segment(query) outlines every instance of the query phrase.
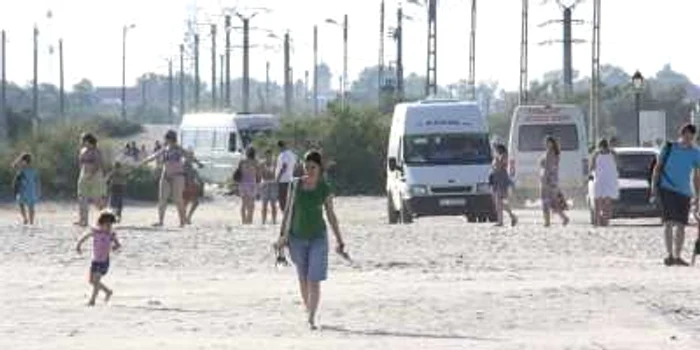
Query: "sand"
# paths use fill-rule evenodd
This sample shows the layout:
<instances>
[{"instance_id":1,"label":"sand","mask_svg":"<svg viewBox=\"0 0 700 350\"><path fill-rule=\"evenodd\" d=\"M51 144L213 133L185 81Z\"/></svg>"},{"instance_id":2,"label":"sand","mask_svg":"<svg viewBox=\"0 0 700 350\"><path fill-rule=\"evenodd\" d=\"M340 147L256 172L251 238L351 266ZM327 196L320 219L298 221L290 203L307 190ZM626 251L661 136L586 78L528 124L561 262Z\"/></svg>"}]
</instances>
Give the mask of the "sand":
<instances>
[{"instance_id":1,"label":"sand","mask_svg":"<svg viewBox=\"0 0 700 350\"><path fill-rule=\"evenodd\" d=\"M337 205L348 248L356 263L352 266L332 255L329 281L324 283L319 321L322 330L312 332L306 328L293 268L276 268L269 247L277 230L271 226L240 227L236 200L221 198L204 204L192 228L176 229L174 210L169 210L166 228L150 229L156 213L153 206L126 207L124 223L118 229L124 248L112 257L111 271L104 281L116 291L110 303L86 308L90 288L86 280L90 257L89 245L81 257L72 248L82 230L72 227L75 205L70 203L48 203L41 205L36 228L21 227L13 207L0 208L0 349L437 349L700 349L700 268L664 267L658 220L620 221L608 229L590 229L583 211L573 212L573 223L568 229L540 227L536 211L520 211L522 225L516 228L494 228L489 224L467 224L460 218L421 219L411 226L385 225L383 198L340 198Z\"/></svg>"}]
</instances>

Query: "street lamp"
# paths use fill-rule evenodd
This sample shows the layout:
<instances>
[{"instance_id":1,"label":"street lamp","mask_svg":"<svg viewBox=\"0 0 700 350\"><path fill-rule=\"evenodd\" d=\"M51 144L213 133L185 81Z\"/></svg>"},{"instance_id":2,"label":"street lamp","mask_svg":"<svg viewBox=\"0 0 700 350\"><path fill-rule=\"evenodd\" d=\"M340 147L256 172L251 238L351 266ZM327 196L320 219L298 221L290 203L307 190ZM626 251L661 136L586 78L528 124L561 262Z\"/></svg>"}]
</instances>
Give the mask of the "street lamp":
<instances>
[{"instance_id":1,"label":"street lamp","mask_svg":"<svg viewBox=\"0 0 700 350\"><path fill-rule=\"evenodd\" d=\"M632 83L635 93L635 102L636 124L636 138L637 146L639 146L641 142L640 139L640 124L641 102L641 95L644 89L644 78L640 72L636 71L632 77Z\"/></svg>"},{"instance_id":2,"label":"street lamp","mask_svg":"<svg viewBox=\"0 0 700 350\"><path fill-rule=\"evenodd\" d=\"M135 28L135 24L131 24L129 25L124 25L122 29L122 76L121 99L121 111L122 117L125 121L127 119L126 100L126 42L127 32L131 29Z\"/></svg>"},{"instance_id":3,"label":"street lamp","mask_svg":"<svg viewBox=\"0 0 700 350\"><path fill-rule=\"evenodd\" d=\"M336 20L329 18L325 20L326 23L342 27L343 38L343 65L342 82L340 87L341 91L341 100L343 108L345 108L346 102L347 80L347 71L348 49L348 16L349 15L345 14L341 23Z\"/></svg>"}]
</instances>

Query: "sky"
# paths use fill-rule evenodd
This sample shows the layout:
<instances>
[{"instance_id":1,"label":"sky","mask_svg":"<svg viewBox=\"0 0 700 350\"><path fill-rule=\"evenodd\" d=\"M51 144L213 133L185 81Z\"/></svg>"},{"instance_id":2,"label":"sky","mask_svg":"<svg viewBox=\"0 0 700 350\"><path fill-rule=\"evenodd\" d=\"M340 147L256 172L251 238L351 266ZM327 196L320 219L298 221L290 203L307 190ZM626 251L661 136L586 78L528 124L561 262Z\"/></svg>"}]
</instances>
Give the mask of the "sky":
<instances>
[{"instance_id":1,"label":"sky","mask_svg":"<svg viewBox=\"0 0 700 350\"><path fill-rule=\"evenodd\" d=\"M32 79L32 28L36 24L39 29L39 81L58 84L57 41L63 37L66 86L69 88L83 78L88 78L97 86L119 86L121 82L122 30L124 25L135 24L127 34L127 84L133 84L140 75L149 71L167 73L167 59L175 58L175 70L179 69L178 46L186 36L187 20L196 17L201 38L200 74L207 83L211 78L209 23L218 23L222 34L224 11L235 9L245 15L258 12L251 21L251 43L264 46L251 48L250 69L253 79L265 80L265 61L271 62L271 80L281 81L283 61L280 40L269 38L262 28L282 35L288 30L293 40L292 64L294 79L303 78L305 70L312 70L312 26L319 24L319 60L329 64L334 75L342 72L342 33L339 27L324 23L328 17L340 21L346 12L349 17L348 69L350 80L354 80L363 68L377 64L379 40L379 0L63 0L0 0L0 28L7 32L7 79L25 85ZM666 64L700 82L699 48L690 37L696 30L696 14L700 12L700 0L604 0L602 5L601 46L601 63L619 65L629 72L639 69L645 76L652 76ZM500 88L514 90L518 87L521 0L479 0L476 45L476 81L498 81ZM442 85L468 78L470 0L439 0L438 21L438 83ZM562 69L561 44L539 46L538 42L561 38L561 25L538 27L541 22L562 17L555 3L541 4L542 0L530 0L529 76L532 81L548 71ZM405 3L403 12L413 18L404 22L404 70L424 75L426 68L426 9ZM586 0L575 8L574 18L586 20L586 24L574 26L573 38L587 40L584 44L574 45L573 65L584 76L590 75L592 0ZM232 76L240 76L242 69L242 34L233 32ZM397 0L387 0L387 27L395 26ZM387 62L395 58L394 42L387 38L385 56ZM219 34L217 44L222 54L223 35ZM270 10L264 11L253 8L253 4ZM188 60L186 69L191 72L192 62ZM234 15L234 27L241 23Z\"/></svg>"}]
</instances>

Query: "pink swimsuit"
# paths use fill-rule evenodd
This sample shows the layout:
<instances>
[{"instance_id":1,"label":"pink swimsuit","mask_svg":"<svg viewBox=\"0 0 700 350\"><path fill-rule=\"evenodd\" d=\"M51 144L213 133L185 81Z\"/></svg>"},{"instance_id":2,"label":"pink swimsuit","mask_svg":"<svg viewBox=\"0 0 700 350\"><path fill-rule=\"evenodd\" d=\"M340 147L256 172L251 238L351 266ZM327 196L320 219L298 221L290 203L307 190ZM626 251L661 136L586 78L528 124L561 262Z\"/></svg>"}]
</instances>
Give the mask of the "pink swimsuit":
<instances>
[{"instance_id":1,"label":"pink swimsuit","mask_svg":"<svg viewBox=\"0 0 700 350\"><path fill-rule=\"evenodd\" d=\"M110 252L113 234L111 232L93 228L93 262L105 262L109 261L109 254Z\"/></svg>"}]
</instances>

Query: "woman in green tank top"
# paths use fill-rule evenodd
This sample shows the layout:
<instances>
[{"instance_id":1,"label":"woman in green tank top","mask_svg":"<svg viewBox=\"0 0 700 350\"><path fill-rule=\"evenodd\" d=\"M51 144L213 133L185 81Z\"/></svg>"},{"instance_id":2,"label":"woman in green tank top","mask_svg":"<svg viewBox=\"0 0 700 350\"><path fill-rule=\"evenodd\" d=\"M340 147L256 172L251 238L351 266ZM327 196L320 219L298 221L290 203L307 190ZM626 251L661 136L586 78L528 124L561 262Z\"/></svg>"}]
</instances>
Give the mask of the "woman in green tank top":
<instances>
[{"instance_id":1,"label":"woman in green tank top","mask_svg":"<svg viewBox=\"0 0 700 350\"><path fill-rule=\"evenodd\" d=\"M289 200L285 209L282 225L282 232L277 247L289 246L290 256L296 267L300 285L300 291L307 311L308 321L310 329L316 329L315 318L320 298L320 282L327 278L328 250L327 228L323 215L324 208L328 222L335 236L337 253L346 255L344 246L333 204L333 198L331 188L322 175L322 158L319 152L312 151L306 154L304 167L305 175L301 178L292 182L290 186Z\"/></svg>"}]
</instances>

